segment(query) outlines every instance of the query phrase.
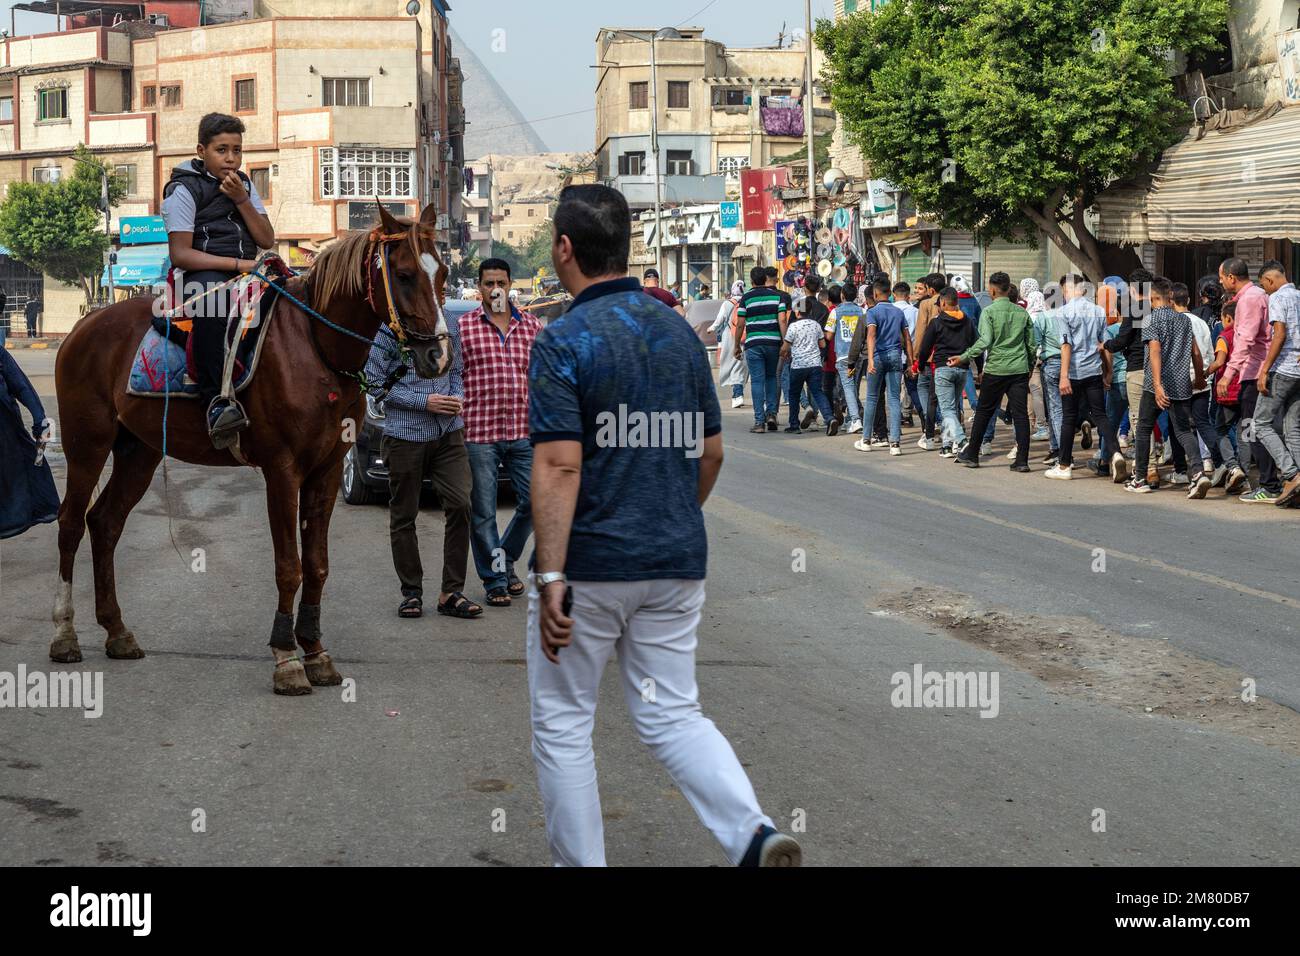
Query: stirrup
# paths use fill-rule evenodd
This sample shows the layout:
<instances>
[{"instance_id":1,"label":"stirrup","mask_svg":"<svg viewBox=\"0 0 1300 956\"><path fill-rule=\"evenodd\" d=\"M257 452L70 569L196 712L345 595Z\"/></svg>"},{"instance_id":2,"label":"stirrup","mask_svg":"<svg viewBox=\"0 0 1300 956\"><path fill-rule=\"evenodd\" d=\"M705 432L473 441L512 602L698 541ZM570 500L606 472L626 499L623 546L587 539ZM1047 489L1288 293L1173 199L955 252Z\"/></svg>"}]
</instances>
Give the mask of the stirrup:
<instances>
[{"instance_id":1,"label":"stirrup","mask_svg":"<svg viewBox=\"0 0 1300 956\"><path fill-rule=\"evenodd\" d=\"M223 450L236 443L240 431L248 427L249 422L241 405L237 400L218 397L213 400L208 409L209 434L215 448ZM225 405L214 422L211 417L213 408L223 401Z\"/></svg>"}]
</instances>

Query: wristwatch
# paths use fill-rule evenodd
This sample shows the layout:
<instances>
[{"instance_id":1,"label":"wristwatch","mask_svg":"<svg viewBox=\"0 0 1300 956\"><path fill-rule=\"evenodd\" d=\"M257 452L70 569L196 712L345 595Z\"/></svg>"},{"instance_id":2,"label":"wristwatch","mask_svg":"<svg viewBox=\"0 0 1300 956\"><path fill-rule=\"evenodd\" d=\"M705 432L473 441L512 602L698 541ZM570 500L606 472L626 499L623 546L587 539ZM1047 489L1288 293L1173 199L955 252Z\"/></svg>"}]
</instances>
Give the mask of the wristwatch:
<instances>
[{"instance_id":1,"label":"wristwatch","mask_svg":"<svg viewBox=\"0 0 1300 956\"><path fill-rule=\"evenodd\" d=\"M562 572L547 572L538 574L534 574L534 581L536 586L539 590L547 586L552 583L567 581L566 575Z\"/></svg>"}]
</instances>

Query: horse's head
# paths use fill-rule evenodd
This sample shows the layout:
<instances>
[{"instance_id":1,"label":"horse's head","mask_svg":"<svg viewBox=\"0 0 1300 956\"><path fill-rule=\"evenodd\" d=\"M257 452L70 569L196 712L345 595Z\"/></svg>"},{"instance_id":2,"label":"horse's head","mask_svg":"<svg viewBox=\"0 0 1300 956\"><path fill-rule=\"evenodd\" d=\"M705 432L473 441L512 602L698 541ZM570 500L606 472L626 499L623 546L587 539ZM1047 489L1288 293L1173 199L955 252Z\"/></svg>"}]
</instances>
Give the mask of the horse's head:
<instances>
[{"instance_id":1,"label":"horse's head","mask_svg":"<svg viewBox=\"0 0 1300 956\"><path fill-rule=\"evenodd\" d=\"M414 360L415 371L421 378L437 378L448 374L452 363L452 344L442 306L445 299L445 287L448 271L437 250L434 227L438 210L432 204L425 208L417 222L399 220L378 203L383 234L390 237L404 235L406 240L381 243L375 254L387 257L388 288L387 294Z\"/></svg>"}]
</instances>

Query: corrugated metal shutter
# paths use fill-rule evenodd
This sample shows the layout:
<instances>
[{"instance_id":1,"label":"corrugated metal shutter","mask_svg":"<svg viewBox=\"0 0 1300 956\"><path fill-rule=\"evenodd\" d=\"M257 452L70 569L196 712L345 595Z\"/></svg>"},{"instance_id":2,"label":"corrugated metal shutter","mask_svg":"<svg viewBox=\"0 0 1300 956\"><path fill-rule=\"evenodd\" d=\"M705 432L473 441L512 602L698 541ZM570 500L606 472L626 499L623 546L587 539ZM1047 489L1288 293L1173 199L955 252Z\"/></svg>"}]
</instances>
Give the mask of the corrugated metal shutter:
<instances>
[{"instance_id":1,"label":"corrugated metal shutter","mask_svg":"<svg viewBox=\"0 0 1300 956\"><path fill-rule=\"evenodd\" d=\"M972 265L975 253L975 243L973 233L945 229L940 232L940 247L943 254L943 269L945 273L960 274L969 278L973 272Z\"/></svg>"},{"instance_id":2,"label":"corrugated metal shutter","mask_svg":"<svg viewBox=\"0 0 1300 956\"><path fill-rule=\"evenodd\" d=\"M1025 277L1032 277L1042 282L1047 276L1047 247L1042 244L1035 248L1025 244L1011 243L998 238L989 242L985 250L983 275L986 279L995 272L1002 271L1008 273L1013 283L1017 283Z\"/></svg>"},{"instance_id":3,"label":"corrugated metal shutter","mask_svg":"<svg viewBox=\"0 0 1300 956\"><path fill-rule=\"evenodd\" d=\"M931 272L931 258L918 247L912 247L899 261L899 275L901 280L911 284Z\"/></svg>"}]
</instances>

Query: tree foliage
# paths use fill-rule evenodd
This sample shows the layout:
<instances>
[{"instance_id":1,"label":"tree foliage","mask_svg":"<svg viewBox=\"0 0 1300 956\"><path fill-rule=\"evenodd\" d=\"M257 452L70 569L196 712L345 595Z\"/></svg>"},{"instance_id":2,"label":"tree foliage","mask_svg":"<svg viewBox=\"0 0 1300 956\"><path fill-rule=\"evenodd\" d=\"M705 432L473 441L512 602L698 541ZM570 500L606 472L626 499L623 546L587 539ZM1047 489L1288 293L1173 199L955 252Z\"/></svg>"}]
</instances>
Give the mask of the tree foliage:
<instances>
[{"instance_id":1,"label":"tree foliage","mask_svg":"<svg viewBox=\"0 0 1300 956\"><path fill-rule=\"evenodd\" d=\"M109 244L104 228L101 204L101 170L108 168L84 147L79 147L74 154L78 158L71 175L56 183L15 183L10 185L7 197L0 207L0 244L9 249L11 255L31 268L71 285L80 284L88 302L92 302ZM126 185L109 172L109 206L116 206L126 193Z\"/></svg>"},{"instance_id":2,"label":"tree foliage","mask_svg":"<svg viewBox=\"0 0 1300 956\"><path fill-rule=\"evenodd\" d=\"M894 0L880 9L818 24L815 39L828 58L824 77L850 140L861 149L873 174L908 190L919 207L948 225L1012 239L1043 231L1095 280L1101 279L1100 248L1083 214L1106 184L1142 169L1176 141L1192 114L1170 81L1172 50L1193 54L1215 48L1228 14L1228 0ZM945 181L945 166L955 166L955 181ZM1071 224L1075 240L1060 226Z\"/></svg>"}]
</instances>

